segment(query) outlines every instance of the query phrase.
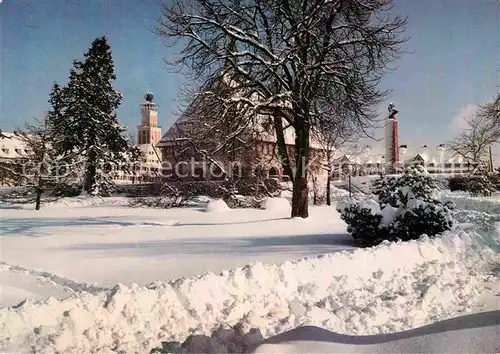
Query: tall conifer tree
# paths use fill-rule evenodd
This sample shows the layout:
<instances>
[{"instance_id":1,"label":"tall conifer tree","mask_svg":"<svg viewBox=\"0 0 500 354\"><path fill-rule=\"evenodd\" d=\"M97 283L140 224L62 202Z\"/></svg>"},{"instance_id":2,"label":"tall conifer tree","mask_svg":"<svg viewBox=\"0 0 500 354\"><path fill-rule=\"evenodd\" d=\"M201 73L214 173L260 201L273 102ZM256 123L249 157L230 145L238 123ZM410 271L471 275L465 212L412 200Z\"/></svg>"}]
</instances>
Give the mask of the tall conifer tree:
<instances>
[{"instance_id":1,"label":"tall conifer tree","mask_svg":"<svg viewBox=\"0 0 500 354\"><path fill-rule=\"evenodd\" d=\"M52 107L50 114L52 122L59 136L57 142L59 150L64 154L77 151L85 156L86 162L83 184L85 191L94 194L108 194L112 185L109 175L109 167L120 166L128 168L130 161L136 161L139 156L138 150L131 147L127 138L124 134L125 128L119 124L116 115L116 111L122 100L122 95L111 86L116 78L110 47L105 36L94 40L88 52L84 54L84 61L75 60L70 71L69 84L63 88L55 83L50 100Z\"/></svg>"}]
</instances>

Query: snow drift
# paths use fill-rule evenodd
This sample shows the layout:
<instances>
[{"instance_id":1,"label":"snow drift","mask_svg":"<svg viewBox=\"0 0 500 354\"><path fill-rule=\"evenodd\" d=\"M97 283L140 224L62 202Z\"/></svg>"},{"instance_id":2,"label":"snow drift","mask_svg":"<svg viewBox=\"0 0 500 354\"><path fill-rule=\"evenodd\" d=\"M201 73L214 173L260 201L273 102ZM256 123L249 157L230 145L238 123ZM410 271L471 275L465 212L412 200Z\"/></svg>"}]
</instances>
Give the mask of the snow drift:
<instances>
[{"instance_id":1,"label":"snow drift","mask_svg":"<svg viewBox=\"0 0 500 354\"><path fill-rule=\"evenodd\" d=\"M229 211L230 209L224 200L220 199L212 199L214 200L209 200L205 208L205 212L216 213Z\"/></svg>"},{"instance_id":2,"label":"snow drift","mask_svg":"<svg viewBox=\"0 0 500 354\"><path fill-rule=\"evenodd\" d=\"M260 207L261 209L266 210L270 212L278 212L276 213L285 212L290 213L291 209L291 205L289 201L285 198L266 198L261 202Z\"/></svg>"},{"instance_id":3,"label":"snow drift","mask_svg":"<svg viewBox=\"0 0 500 354\"><path fill-rule=\"evenodd\" d=\"M470 309L482 291L489 272L500 260L500 255L483 245L476 234L461 231L456 233L447 233L441 238L382 245L372 248L334 254L277 265L252 264L216 275L211 273L195 278L177 280L170 283L156 283L146 287L118 285L110 291L96 294L81 293L61 301L52 298L44 302L27 301L17 306L0 310L0 344L3 351L18 352L33 351L38 352L103 353L111 351L146 352L166 341L183 341L191 334L210 334L221 326L225 327L237 325L245 331L253 327L260 329L264 337L269 337L303 325L319 326L339 333L356 335L386 333L409 329L442 319Z\"/></svg>"}]
</instances>

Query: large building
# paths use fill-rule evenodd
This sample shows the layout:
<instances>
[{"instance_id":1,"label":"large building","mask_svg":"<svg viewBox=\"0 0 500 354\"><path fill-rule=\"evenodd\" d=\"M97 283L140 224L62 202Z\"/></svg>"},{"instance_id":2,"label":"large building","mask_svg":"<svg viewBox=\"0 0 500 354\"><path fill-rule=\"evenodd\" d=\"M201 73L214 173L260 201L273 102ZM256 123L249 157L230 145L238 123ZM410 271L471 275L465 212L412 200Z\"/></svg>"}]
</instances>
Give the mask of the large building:
<instances>
[{"instance_id":1,"label":"large building","mask_svg":"<svg viewBox=\"0 0 500 354\"><path fill-rule=\"evenodd\" d=\"M197 129L204 124L202 119L183 114L174 123L156 146L162 151L164 176L172 180L221 180L227 173L239 178L247 178L257 176L264 179L271 178L286 181L289 177L284 172L278 156L276 140L276 135L268 117L263 116L258 118L256 123L249 125L245 131L241 133L243 143L236 149L238 153L234 155L230 154L216 154L212 156L201 156L188 147L190 143L196 144L200 150L204 149L204 141L190 141L192 136L192 129ZM318 140L313 137L310 140L310 157L309 168L316 175L327 175L325 149ZM293 161L295 138L293 130L290 126L283 131L288 154ZM187 154L180 153L187 150ZM291 161L292 167L295 162Z\"/></svg>"},{"instance_id":2,"label":"large building","mask_svg":"<svg viewBox=\"0 0 500 354\"><path fill-rule=\"evenodd\" d=\"M154 97L151 92L147 92L144 97L145 101L140 106L140 110L141 118L140 123L137 127L137 147L142 151L142 157L136 169L130 173L118 172L113 172L112 176L113 180L116 184L126 184L149 183L161 173L162 159L161 154L161 150L155 147L161 136L161 128L158 124L158 107L154 102ZM26 146L25 142L14 133L10 132L2 132L0 135L0 162L5 161L19 161L27 158L30 151ZM26 182L21 179L13 179L9 174L5 174L0 172L0 186L5 186L20 185Z\"/></svg>"}]
</instances>

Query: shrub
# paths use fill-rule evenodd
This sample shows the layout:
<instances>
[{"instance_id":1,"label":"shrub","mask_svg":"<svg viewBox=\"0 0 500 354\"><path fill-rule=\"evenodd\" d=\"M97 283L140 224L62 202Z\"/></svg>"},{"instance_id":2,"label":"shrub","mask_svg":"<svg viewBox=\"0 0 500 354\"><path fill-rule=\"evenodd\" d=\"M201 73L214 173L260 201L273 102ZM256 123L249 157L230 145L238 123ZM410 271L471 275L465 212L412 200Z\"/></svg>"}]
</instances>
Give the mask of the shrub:
<instances>
[{"instance_id":1,"label":"shrub","mask_svg":"<svg viewBox=\"0 0 500 354\"><path fill-rule=\"evenodd\" d=\"M400 240L405 241L417 239L422 235L434 236L452 228L453 224L453 218L451 213L453 209L452 204L443 205L439 202L433 203L426 202L415 199L411 201L407 207L401 210L389 228L390 235L389 240Z\"/></svg>"},{"instance_id":2,"label":"shrub","mask_svg":"<svg viewBox=\"0 0 500 354\"><path fill-rule=\"evenodd\" d=\"M492 185L495 190L500 190L500 167L498 171L493 172L490 176L490 180Z\"/></svg>"},{"instance_id":3,"label":"shrub","mask_svg":"<svg viewBox=\"0 0 500 354\"><path fill-rule=\"evenodd\" d=\"M455 176L448 179L448 188L452 191L469 191L469 186L470 180L469 176Z\"/></svg>"},{"instance_id":4,"label":"shrub","mask_svg":"<svg viewBox=\"0 0 500 354\"><path fill-rule=\"evenodd\" d=\"M473 174L465 176L459 176L453 177L449 179L448 186L451 191L465 191L470 193L475 196L481 195L488 196L494 191L500 187L500 178L499 174L495 172L489 174L484 166L479 166Z\"/></svg>"},{"instance_id":5,"label":"shrub","mask_svg":"<svg viewBox=\"0 0 500 354\"><path fill-rule=\"evenodd\" d=\"M69 184L62 183L58 184L55 184L55 185L52 191L52 195L55 197L75 197L80 195L82 190L82 185L78 184Z\"/></svg>"},{"instance_id":6,"label":"shrub","mask_svg":"<svg viewBox=\"0 0 500 354\"><path fill-rule=\"evenodd\" d=\"M348 225L348 231L359 244L367 246L375 245L385 240L392 241L400 240L405 241L419 238L423 234L433 236L451 229L453 225L453 218L451 213L454 207L452 203L443 204L437 200L438 187L434 180L422 169L418 167L412 167L404 172L400 178L382 178L373 184L373 193L378 200L354 200L341 203L337 208L342 218Z\"/></svg>"}]
</instances>

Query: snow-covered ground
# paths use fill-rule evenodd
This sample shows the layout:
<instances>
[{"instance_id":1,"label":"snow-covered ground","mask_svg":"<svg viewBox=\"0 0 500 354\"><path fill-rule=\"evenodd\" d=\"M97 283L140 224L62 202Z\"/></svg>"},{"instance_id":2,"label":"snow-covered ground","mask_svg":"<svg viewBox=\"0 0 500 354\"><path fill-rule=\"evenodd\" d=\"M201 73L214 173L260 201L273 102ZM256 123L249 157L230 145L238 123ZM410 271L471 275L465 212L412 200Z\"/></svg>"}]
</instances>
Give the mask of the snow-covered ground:
<instances>
[{"instance_id":1,"label":"snow-covered ground","mask_svg":"<svg viewBox=\"0 0 500 354\"><path fill-rule=\"evenodd\" d=\"M400 332L383 335L361 336L348 336L331 332L317 327L301 327L281 334L264 341L252 353L373 353L496 353L500 353L500 342L498 341L500 328L500 311L490 311L457 317L407 331Z\"/></svg>"},{"instance_id":2,"label":"snow-covered ground","mask_svg":"<svg viewBox=\"0 0 500 354\"><path fill-rule=\"evenodd\" d=\"M111 287L119 283L145 285L155 281L167 281L181 277L191 277L211 271L216 272L245 265L251 262L278 263L353 247L345 230L345 225L331 208L317 208L310 220L289 220L289 210L272 209L262 210L239 209L223 212L216 206L210 207L212 212L206 212L204 207L166 210L127 207L128 200L116 198L97 203L89 198L71 200L62 200L52 205L46 205L39 211L20 209L0 209L0 232L2 236L3 289L8 289L9 297L2 299L2 305L12 305L21 301L24 297L15 297L14 287L21 286L20 296L24 290L37 295L37 284L27 279L19 284L6 270L10 266L21 266L33 278L32 269L56 274L59 277L80 282L96 283L104 287ZM44 298L46 294L42 288L39 298Z\"/></svg>"},{"instance_id":3,"label":"snow-covered ground","mask_svg":"<svg viewBox=\"0 0 500 354\"><path fill-rule=\"evenodd\" d=\"M259 328L266 338L302 325L314 325L343 334L355 335L389 333L412 328L455 316L465 312L499 308L495 294L500 290L487 288L497 287L500 255L473 230L448 232L444 237L397 244L384 244L374 248L355 250L342 222L333 207L313 207L309 220L291 219L283 201L267 203L264 210L229 210L216 203L209 207L164 210L128 208L126 199L118 198L97 201L87 198L73 198L46 205L38 212L24 208L0 207L2 306L13 305L27 297L44 301L29 300L21 305L0 309L0 343L3 351L22 352L33 349L37 352L146 352L168 340L184 341L190 334L210 334L219 327L239 325L247 332L251 327ZM500 245L500 227L491 237Z\"/></svg>"}]
</instances>

